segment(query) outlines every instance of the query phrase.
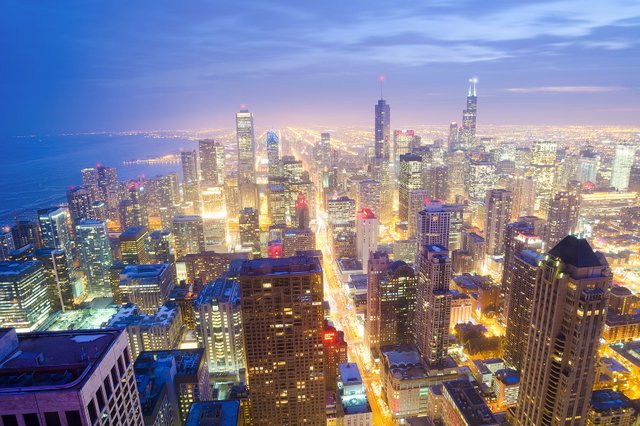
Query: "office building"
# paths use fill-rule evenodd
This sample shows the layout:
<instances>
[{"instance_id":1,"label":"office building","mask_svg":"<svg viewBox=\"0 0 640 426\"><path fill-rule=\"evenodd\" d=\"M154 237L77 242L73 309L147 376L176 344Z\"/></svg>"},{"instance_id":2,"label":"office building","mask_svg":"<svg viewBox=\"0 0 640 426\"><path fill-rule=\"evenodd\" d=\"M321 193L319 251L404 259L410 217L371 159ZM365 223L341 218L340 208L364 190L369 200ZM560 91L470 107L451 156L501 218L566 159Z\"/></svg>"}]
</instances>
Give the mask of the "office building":
<instances>
[{"instance_id":1,"label":"office building","mask_svg":"<svg viewBox=\"0 0 640 426\"><path fill-rule=\"evenodd\" d=\"M618 144L616 146L615 153L612 164L611 179L610 186L619 191L627 191L629 184L629 178L631 169L635 161L636 147L635 145Z\"/></svg>"},{"instance_id":2,"label":"office building","mask_svg":"<svg viewBox=\"0 0 640 426\"><path fill-rule=\"evenodd\" d=\"M204 348L210 373L238 374L244 367L244 348L240 300L240 287L236 276L229 272L212 282L205 285L194 302L196 328L195 328L199 346Z\"/></svg>"},{"instance_id":3,"label":"office building","mask_svg":"<svg viewBox=\"0 0 640 426\"><path fill-rule=\"evenodd\" d=\"M238 184L240 200L240 209L248 207L254 209L258 208L255 165L255 146L253 120L253 114L246 110L242 110L236 114L236 127L238 160Z\"/></svg>"},{"instance_id":4,"label":"office building","mask_svg":"<svg viewBox=\"0 0 640 426\"><path fill-rule=\"evenodd\" d=\"M67 197L68 205L71 221L75 224L82 220L96 218L93 212L94 194L88 186L77 186L67 190Z\"/></svg>"},{"instance_id":5,"label":"office building","mask_svg":"<svg viewBox=\"0 0 640 426\"><path fill-rule=\"evenodd\" d=\"M400 165L399 176L399 220L402 222L407 222L409 217L409 195L412 190L417 190L422 189L422 159L420 156L413 154L405 154L400 156L399 165Z\"/></svg>"},{"instance_id":6,"label":"office building","mask_svg":"<svg viewBox=\"0 0 640 426\"><path fill-rule=\"evenodd\" d=\"M176 258L179 259L189 254L196 254L205 251L204 228L202 217L195 215L190 215L186 216L177 216L173 218L173 232L175 240L176 252Z\"/></svg>"},{"instance_id":7,"label":"office building","mask_svg":"<svg viewBox=\"0 0 640 426\"><path fill-rule=\"evenodd\" d=\"M380 309L380 291L382 280L384 279L390 265L388 254L384 252L375 251L370 254L367 265L367 306L365 320L365 340L369 348L374 352L379 350L380 346L380 328L381 324Z\"/></svg>"},{"instance_id":8,"label":"office building","mask_svg":"<svg viewBox=\"0 0 640 426\"><path fill-rule=\"evenodd\" d=\"M266 140L266 144L268 165L268 177L278 177L282 176L282 166L280 160L280 142L278 136L274 130L270 130L267 134Z\"/></svg>"},{"instance_id":9,"label":"office building","mask_svg":"<svg viewBox=\"0 0 640 426\"><path fill-rule=\"evenodd\" d=\"M240 229L240 242L243 250L250 252L253 256L258 257L260 254L260 238L259 217L259 213L257 210L250 208L244 208L240 213L239 223Z\"/></svg>"},{"instance_id":10,"label":"office building","mask_svg":"<svg viewBox=\"0 0 640 426\"><path fill-rule=\"evenodd\" d=\"M600 157L588 147L581 151L578 160L578 164L576 178L580 183L590 182L596 185L597 181L597 176L600 166Z\"/></svg>"},{"instance_id":11,"label":"office building","mask_svg":"<svg viewBox=\"0 0 640 426\"><path fill-rule=\"evenodd\" d=\"M280 184L269 184L267 188L267 196L269 219L271 225L287 225L288 195L285 186Z\"/></svg>"},{"instance_id":12,"label":"office building","mask_svg":"<svg viewBox=\"0 0 640 426\"><path fill-rule=\"evenodd\" d=\"M31 260L23 261L0 261L0 327L14 328L21 332L34 330L47 319L51 311L51 305L47 289L48 288L43 266L40 262Z\"/></svg>"},{"instance_id":13,"label":"office building","mask_svg":"<svg viewBox=\"0 0 640 426\"><path fill-rule=\"evenodd\" d=\"M73 265L73 259L71 239L68 227L68 215L66 211L61 208L51 207L52 208L40 209L37 211L41 237L43 247L56 248L64 251L69 265Z\"/></svg>"},{"instance_id":14,"label":"office building","mask_svg":"<svg viewBox=\"0 0 640 426\"><path fill-rule=\"evenodd\" d=\"M121 425L144 426L126 333L122 330L81 330L16 334L14 329L0 330L0 384L0 414L4 425Z\"/></svg>"},{"instance_id":15,"label":"office building","mask_svg":"<svg viewBox=\"0 0 640 426\"><path fill-rule=\"evenodd\" d=\"M531 149L531 158L530 167L535 181L536 195L535 210L543 216L547 214L549 202L553 194L555 179L555 165L557 153L557 143L550 141L535 141Z\"/></svg>"},{"instance_id":16,"label":"office building","mask_svg":"<svg viewBox=\"0 0 640 426\"><path fill-rule=\"evenodd\" d=\"M363 210L357 213L356 228L356 250L358 259L365 265L368 264L368 260L371 252L376 251L378 246L378 241L379 223L378 219L371 210Z\"/></svg>"},{"instance_id":17,"label":"office building","mask_svg":"<svg viewBox=\"0 0 640 426\"><path fill-rule=\"evenodd\" d=\"M505 308L506 327L504 349L504 357L507 364L520 372L522 369L523 363L531 326L531 313L533 308L535 287L538 273L538 264L545 258L540 254L531 250L525 249L513 255L505 268L509 268L511 277L509 281L508 302Z\"/></svg>"},{"instance_id":18,"label":"office building","mask_svg":"<svg viewBox=\"0 0 640 426\"><path fill-rule=\"evenodd\" d=\"M471 148L475 144L477 117L477 96L476 87L477 79L471 78L469 81L469 86L466 101L466 107L463 111L462 124L459 135L459 141L462 148L467 149Z\"/></svg>"},{"instance_id":19,"label":"office building","mask_svg":"<svg viewBox=\"0 0 640 426\"><path fill-rule=\"evenodd\" d=\"M247 259L247 253L219 253L211 251L205 251L201 253L189 254L183 257L181 261L185 263L186 277L187 284L196 284L200 287L205 284L216 279L221 275L225 273L234 259Z\"/></svg>"},{"instance_id":20,"label":"office building","mask_svg":"<svg viewBox=\"0 0 640 426\"><path fill-rule=\"evenodd\" d=\"M505 231L504 247L503 270L501 282L501 291L504 296L504 314L506 320L506 313L512 281L514 262L514 257L523 250L528 249L535 251L542 249L542 238L536 234L536 226L530 221L522 217L519 221L508 224Z\"/></svg>"},{"instance_id":21,"label":"office building","mask_svg":"<svg viewBox=\"0 0 640 426\"><path fill-rule=\"evenodd\" d=\"M9 254L16 249L15 243L12 231L8 226L4 228L0 229L0 261L7 260L9 259Z\"/></svg>"},{"instance_id":22,"label":"office building","mask_svg":"<svg viewBox=\"0 0 640 426\"><path fill-rule=\"evenodd\" d=\"M109 276L109 269L111 268L113 261L106 225L103 221L89 219L80 221L76 226L76 234L80 263L85 274L87 281L89 291L95 294L110 295L111 291ZM127 250L127 261L132 261L133 250ZM133 243L128 242L123 245L128 249L133 249ZM146 253L137 259L146 260ZM121 238L121 251L123 246ZM144 253L144 240L142 250Z\"/></svg>"},{"instance_id":23,"label":"office building","mask_svg":"<svg viewBox=\"0 0 640 426\"><path fill-rule=\"evenodd\" d=\"M416 138L415 131L411 129L405 129L401 130L394 130L393 138L394 150L393 148L394 155L393 157L396 170L399 170L399 166L400 156L410 153L416 144Z\"/></svg>"},{"instance_id":24,"label":"office building","mask_svg":"<svg viewBox=\"0 0 640 426\"><path fill-rule=\"evenodd\" d=\"M418 278L411 267L400 259L389 264L387 269L383 274L378 284L377 297L379 305L377 309L379 320L379 336L378 341L380 347L389 345L408 344L414 342L414 322L416 307L416 297L418 282Z\"/></svg>"},{"instance_id":25,"label":"office building","mask_svg":"<svg viewBox=\"0 0 640 426\"><path fill-rule=\"evenodd\" d=\"M326 425L324 364L323 355L323 277L319 258L307 256L297 256L288 258L272 259L258 259L245 262L240 269L241 305L244 332L245 352L251 400L252 419L255 425L306 424L320 426ZM301 294L305 297L290 297L294 294Z\"/></svg>"},{"instance_id":26,"label":"office building","mask_svg":"<svg viewBox=\"0 0 640 426\"><path fill-rule=\"evenodd\" d=\"M146 227L142 226L135 226L125 230L119 237L120 252L123 263L128 264L145 264L150 263L149 255L146 246L148 238L148 231Z\"/></svg>"},{"instance_id":27,"label":"office building","mask_svg":"<svg viewBox=\"0 0 640 426\"><path fill-rule=\"evenodd\" d=\"M431 202L431 200L427 191L422 189L418 189L409 191L408 200L408 213L407 238L410 239L416 238L418 218L418 213L424 209L425 205Z\"/></svg>"},{"instance_id":28,"label":"office building","mask_svg":"<svg viewBox=\"0 0 640 426\"><path fill-rule=\"evenodd\" d=\"M139 306L129 303L119 308L118 312L112 316L108 323L108 327L121 328L126 328L133 359L136 359L141 352L155 350L169 350L177 348L181 340L184 330L184 325L178 304L170 301L159 307L154 314L146 314L140 311Z\"/></svg>"},{"instance_id":29,"label":"office building","mask_svg":"<svg viewBox=\"0 0 640 426\"><path fill-rule=\"evenodd\" d=\"M250 424L245 417L239 400L227 400L223 401L196 402L191 405L188 416L184 426L242 426Z\"/></svg>"},{"instance_id":30,"label":"office building","mask_svg":"<svg viewBox=\"0 0 640 426\"><path fill-rule=\"evenodd\" d=\"M417 348L430 366L442 366L448 356L450 319L451 311L451 300L452 296L449 287L452 274L451 263L448 250L441 245L433 244L425 244L419 254L419 277L416 302L415 339Z\"/></svg>"},{"instance_id":31,"label":"office building","mask_svg":"<svg viewBox=\"0 0 640 426\"><path fill-rule=\"evenodd\" d=\"M372 412L365 390L360 372L356 363L343 363L339 365L339 374L337 390L338 401L337 412L344 426L349 426L372 425Z\"/></svg>"},{"instance_id":32,"label":"office building","mask_svg":"<svg viewBox=\"0 0 640 426\"><path fill-rule=\"evenodd\" d=\"M474 202L483 202L485 199L487 191L496 187L497 176L496 172L495 163L484 158L472 158L468 164L468 171L466 175L466 186L469 199Z\"/></svg>"},{"instance_id":33,"label":"office building","mask_svg":"<svg viewBox=\"0 0 640 426\"><path fill-rule=\"evenodd\" d=\"M152 412L171 413L171 421L165 424L176 424L175 419L177 417L179 424L184 424L189 413L189 408L193 402L208 401L212 400L211 387L209 383L209 372L203 349L180 349L142 352L134 362L134 372L141 403L146 420ZM163 404L169 407L159 410L152 409L157 404ZM166 402L161 398L162 394L166 394ZM146 421L145 424L157 424Z\"/></svg>"},{"instance_id":34,"label":"office building","mask_svg":"<svg viewBox=\"0 0 640 426\"><path fill-rule=\"evenodd\" d=\"M149 234L148 241L148 256L151 263L173 263L175 259L174 257L173 242L173 234L168 230L155 230Z\"/></svg>"},{"instance_id":35,"label":"office building","mask_svg":"<svg viewBox=\"0 0 640 426\"><path fill-rule=\"evenodd\" d=\"M374 152L376 159L390 159L390 147L391 141L390 136L390 108L386 101L381 97L375 106L374 135L375 137Z\"/></svg>"},{"instance_id":36,"label":"office building","mask_svg":"<svg viewBox=\"0 0 640 426\"><path fill-rule=\"evenodd\" d=\"M448 247L450 243L451 219L452 212L448 209L440 201L426 202L424 208L418 213L417 220L417 228L416 232L417 248L423 247L425 245L431 245L435 244Z\"/></svg>"},{"instance_id":37,"label":"office building","mask_svg":"<svg viewBox=\"0 0 640 426\"><path fill-rule=\"evenodd\" d=\"M325 381L326 391L335 392L338 382L338 373L339 365L348 362L348 345L344 338L344 332L338 330L325 319L324 324L323 338L324 368Z\"/></svg>"},{"instance_id":38,"label":"office building","mask_svg":"<svg viewBox=\"0 0 640 426\"><path fill-rule=\"evenodd\" d=\"M290 257L295 255L299 251L316 250L316 242L315 233L309 229L287 228L282 231L282 257Z\"/></svg>"},{"instance_id":39,"label":"office building","mask_svg":"<svg viewBox=\"0 0 640 426\"><path fill-rule=\"evenodd\" d=\"M224 185L225 175L225 153L224 146L221 142L211 139L199 140L199 155L201 179L205 186L216 185Z\"/></svg>"},{"instance_id":40,"label":"office building","mask_svg":"<svg viewBox=\"0 0 640 426\"><path fill-rule=\"evenodd\" d=\"M487 254L491 256L500 256L504 254L504 250L506 227L511 220L512 199L512 195L511 191L500 189L494 189L487 192L485 204L486 213L485 214L485 236L487 247Z\"/></svg>"},{"instance_id":41,"label":"office building","mask_svg":"<svg viewBox=\"0 0 640 426\"><path fill-rule=\"evenodd\" d=\"M123 302L129 302L139 306L141 312L149 314L154 314L157 308L165 303L174 286L171 264L163 264L135 265L126 265L121 271L119 275L119 287L118 292Z\"/></svg>"},{"instance_id":42,"label":"office building","mask_svg":"<svg viewBox=\"0 0 640 426\"><path fill-rule=\"evenodd\" d=\"M83 182L83 185L88 186L94 194L94 200L105 202L109 220L117 220L117 210L119 203L119 199L117 171L115 168L103 166L99 164L94 168L86 168L81 170Z\"/></svg>"},{"instance_id":43,"label":"office building","mask_svg":"<svg viewBox=\"0 0 640 426\"><path fill-rule=\"evenodd\" d=\"M453 425L497 426L501 424L489 408L478 391L468 379L461 379L444 382L442 386L442 394L445 401L442 412L442 420L444 424Z\"/></svg>"},{"instance_id":44,"label":"office building","mask_svg":"<svg viewBox=\"0 0 640 426\"><path fill-rule=\"evenodd\" d=\"M70 268L67 262L67 258L62 250L50 248L42 248L34 251L29 257L40 262L42 265L46 280L47 294L52 310L57 311L64 311L74 308L74 294L72 286ZM109 285L106 289L109 290Z\"/></svg>"},{"instance_id":45,"label":"office building","mask_svg":"<svg viewBox=\"0 0 640 426\"><path fill-rule=\"evenodd\" d=\"M577 232L580 204L580 199L576 189L572 189L567 191L561 191L556 193L551 200L547 216L547 224L545 238L546 247L553 247L565 237Z\"/></svg>"},{"instance_id":46,"label":"office building","mask_svg":"<svg viewBox=\"0 0 640 426\"><path fill-rule=\"evenodd\" d=\"M380 200L381 190L380 183L377 181L369 179L359 181L358 185L357 200L357 210L369 209L375 213L373 214L379 214L381 207L381 198Z\"/></svg>"},{"instance_id":47,"label":"office building","mask_svg":"<svg viewBox=\"0 0 640 426\"><path fill-rule=\"evenodd\" d=\"M539 268L533 298L530 333L523 357L520 394L514 418L517 424L528 425L539 425L565 423L579 424L586 419L592 389L597 371L596 360L600 337L604 323L611 279L611 273L603 256L594 252L587 241L573 236L567 236L549 251Z\"/></svg>"}]
</instances>

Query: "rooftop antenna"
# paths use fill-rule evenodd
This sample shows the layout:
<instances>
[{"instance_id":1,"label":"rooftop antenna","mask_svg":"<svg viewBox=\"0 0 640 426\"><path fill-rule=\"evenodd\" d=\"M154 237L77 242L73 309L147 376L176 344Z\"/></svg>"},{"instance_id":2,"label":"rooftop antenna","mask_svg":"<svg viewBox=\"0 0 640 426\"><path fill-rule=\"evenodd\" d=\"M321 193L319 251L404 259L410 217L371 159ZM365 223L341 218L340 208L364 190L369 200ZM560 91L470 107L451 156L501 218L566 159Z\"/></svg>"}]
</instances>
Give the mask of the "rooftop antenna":
<instances>
[{"instance_id":1,"label":"rooftop antenna","mask_svg":"<svg viewBox=\"0 0 640 426\"><path fill-rule=\"evenodd\" d=\"M382 101L383 97L383 84L385 80L385 78L384 74L380 74L382 75L379 75L378 79L380 83L380 98Z\"/></svg>"},{"instance_id":2,"label":"rooftop antenna","mask_svg":"<svg viewBox=\"0 0 640 426\"><path fill-rule=\"evenodd\" d=\"M473 77L468 80L469 81L468 96L477 96L476 91L476 85L478 81L478 79L477 77Z\"/></svg>"}]
</instances>

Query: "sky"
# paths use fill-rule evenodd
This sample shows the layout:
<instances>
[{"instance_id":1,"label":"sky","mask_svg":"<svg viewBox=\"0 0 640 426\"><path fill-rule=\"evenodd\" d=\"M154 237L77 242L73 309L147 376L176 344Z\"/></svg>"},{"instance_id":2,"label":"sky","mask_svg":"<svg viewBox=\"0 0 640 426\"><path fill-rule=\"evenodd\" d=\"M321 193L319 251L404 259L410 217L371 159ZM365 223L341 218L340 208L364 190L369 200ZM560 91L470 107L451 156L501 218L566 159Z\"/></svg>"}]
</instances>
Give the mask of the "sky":
<instances>
[{"instance_id":1,"label":"sky","mask_svg":"<svg viewBox=\"0 0 640 426\"><path fill-rule=\"evenodd\" d=\"M233 128L234 113L244 105L254 112L257 127L297 125L373 125L373 107L380 94L378 76L385 75L383 93L390 105L393 128L422 124L443 124L461 120L469 77L478 77L478 126L485 124L547 124L640 125L640 0L570 0L552 1L474 0L390 1L386 0L260 1L77 0L69 1L3 0L0 6L0 51L3 57L0 68L0 135L131 130Z\"/></svg>"}]
</instances>

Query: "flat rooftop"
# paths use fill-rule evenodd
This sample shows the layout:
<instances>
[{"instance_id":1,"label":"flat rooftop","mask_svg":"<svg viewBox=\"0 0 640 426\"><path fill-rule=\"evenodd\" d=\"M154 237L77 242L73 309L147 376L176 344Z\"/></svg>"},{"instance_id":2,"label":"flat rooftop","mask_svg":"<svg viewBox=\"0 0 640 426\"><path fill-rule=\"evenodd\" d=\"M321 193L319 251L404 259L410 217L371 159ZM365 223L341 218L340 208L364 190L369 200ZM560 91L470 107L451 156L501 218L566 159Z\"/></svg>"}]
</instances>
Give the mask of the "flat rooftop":
<instances>
[{"instance_id":1,"label":"flat rooftop","mask_svg":"<svg viewBox=\"0 0 640 426\"><path fill-rule=\"evenodd\" d=\"M185 426L198 426L202 425L213 426L234 426L239 424L240 410L240 404L238 400L226 400L222 401L195 402L191 405Z\"/></svg>"},{"instance_id":2,"label":"flat rooftop","mask_svg":"<svg viewBox=\"0 0 640 426\"><path fill-rule=\"evenodd\" d=\"M120 239L129 241L136 240L144 236L148 229L144 226L134 226L127 229L120 234Z\"/></svg>"},{"instance_id":3,"label":"flat rooftop","mask_svg":"<svg viewBox=\"0 0 640 426\"><path fill-rule=\"evenodd\" d=\"M617 410L632 407L630 400L620 392L617 392L610 389L604 389L600 390L594 390L591 399L591 405L594 410L598 412L602 412L612 410Z\"/></svg>"},{"instance_id":4,"label":"flat rooftop","mask_svg":"<svg viewBox=\"0 0 640 426\"><path fill-rule=\"evenodd\" d=\"M19 261L0 261L0 280L14 280L33 269L37 268L40 263L34 260L23 260Z\"/></svg>"},{"instance_id":5,"label":"flat rooftop","mask_svg":"<svg viewBox=\"0 0 640 426\"><path fill-rule=\"evenodd\" d=\"M128 279L155 278L161 275L169 268L169 264L165 263L159 264L152 264L130 265L126 265L119 275L124 276Z\"/></svg>"},{"instance_id":6,"label":"flat rooftop","mask_svg":"<svg viewBox=\"0 0 640 426\"><path fill-rule=\"evenodd\" d=\"M243 262L239 272L243 276L252 276L277 275L299 273L318 273L322 272L320 261L318 258L309 256L294 256L286 258L261 258Z\"/></svg>"},{"instance_id":7,"label":"flat rooftop","mask_svg":"<svg viewBox=\"0 0 640 426\"><path fill-rule=\"evenodd\" d=\"M135 362L134 367L136 376L146 374L153 371L158 366L168 364L175 360L177 375L193 375L197 374L201 361L204 356L204 348L198 348L196 349L182 349L151 351L145 351L141 352Z\"/></svg>"},{"instance_id":8,"label":"flat rooftop","mask_svg":"<svg viewBox=\"0 0 640 426\"><path fill-rule=\"evenodd\" d=\"M465 379L460 380L448 381L443 383L443 392L448 395L450 399L464 418L467 425L491 425L498 424L498 422L485 402L472 383Z\"/></svg>"},{"instance_id":9,"label":"flat rooftop","mask_svg":"<svg viewBox=\"0 0 640 426\"><path fill-rule=\"evenodd\" d=\"M0 394L7 393L47 391L53 388L70 390L80 388L107 351L123 331L113 329L23 333L12 336L12 330L4 329L0 336L2 346L0 352L5 356L0 361Z\"/></svg>"},{"instance_id":10,"label":"flat rooftop","mask_svg":"<svg viewBox=\"0 0 640 426\"><path fill-rule=\"evenodd\" d=\"M358 368L357 364L353 363L344 363L338 365L341 380L345 386L350 385L362 384L362 378Z\"/></svg>"}]
</instances>

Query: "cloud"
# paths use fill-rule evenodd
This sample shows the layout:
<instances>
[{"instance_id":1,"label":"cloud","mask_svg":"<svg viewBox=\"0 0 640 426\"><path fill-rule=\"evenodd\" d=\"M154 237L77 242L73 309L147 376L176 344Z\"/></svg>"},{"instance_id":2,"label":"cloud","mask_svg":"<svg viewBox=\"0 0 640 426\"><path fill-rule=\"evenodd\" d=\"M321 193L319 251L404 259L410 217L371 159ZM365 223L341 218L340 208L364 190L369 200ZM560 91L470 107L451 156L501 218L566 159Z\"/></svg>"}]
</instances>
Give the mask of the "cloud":
<instances>
[{"instance_id":1,"label":"cloud","mask_svg":"<svg viewBox=\"0 0 640 426\"><path fill-rule=\"evenodd\" d=\"M541 86L539 87L525 87L509 88L505 90L514 93L530 93L553 94L573 94L571 93L582 94L614 92L616 92L625 89L623 87L615 86Z\"/></svg>"}]
</instances>

